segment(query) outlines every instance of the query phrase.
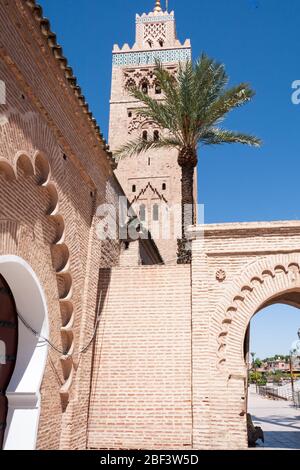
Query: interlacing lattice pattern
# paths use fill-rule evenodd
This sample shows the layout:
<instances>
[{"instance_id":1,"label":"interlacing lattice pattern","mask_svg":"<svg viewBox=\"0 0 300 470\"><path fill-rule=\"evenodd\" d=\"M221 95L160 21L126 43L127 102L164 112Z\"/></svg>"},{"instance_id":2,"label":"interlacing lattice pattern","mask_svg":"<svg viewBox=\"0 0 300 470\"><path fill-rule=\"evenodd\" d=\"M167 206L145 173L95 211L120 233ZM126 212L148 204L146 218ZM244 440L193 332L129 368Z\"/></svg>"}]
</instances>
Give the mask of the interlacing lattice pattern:
<instances>
[{"instance_id":1,"label":"interlacing lattice pattern","mask_svg":"<svg viewBox=\"0 0 300 470\"><path fill-rule=\"evenodd\" d=\"M149 40L164 39L166 38L166 24L164 23L150 23L145 25L144 30L144 40L147 41Z\"/></svg>"}]
</instances>

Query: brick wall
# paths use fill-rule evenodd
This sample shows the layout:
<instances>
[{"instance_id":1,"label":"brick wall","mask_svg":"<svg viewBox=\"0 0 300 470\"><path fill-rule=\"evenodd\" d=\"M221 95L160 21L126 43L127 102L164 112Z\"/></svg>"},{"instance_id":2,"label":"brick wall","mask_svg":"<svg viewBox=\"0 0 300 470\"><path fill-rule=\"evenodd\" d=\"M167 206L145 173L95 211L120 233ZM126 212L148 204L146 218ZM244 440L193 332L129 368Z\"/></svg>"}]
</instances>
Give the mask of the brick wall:
<instances>
[{"instance_id":1,"label":"brick wall","mask_svg":"<svg viewBox=\"0 0 300 470\"><path fill-rule=\"evenodd\" d=\"M145 448L151 449L168 448L178 449L191 447L192 422L191 409L191 337L190 266L119 268L100 271L101 287L103 294L103 307L96 345L93 366L93 381L88 429L88 448L132 449Z\"/></svg>"},{"instance_id":2,"label":"brick wall","mask_svg":"<svg viewBox=\"0 0 300 470\"><path fill-rule=\"evenodd\" d=\"M75 86L71 70L66 68L66 60L56 46L49 25L44 21L41 9L31 1L12 0L0 3L1 41L0 79L5 83L6 101L0 107L0 228L0 254L17 254L32 266L45 292L49 313L50 339L60 349L65 351L64 355L50 350L41 390L42 403L38 437L38 447L51 449L64 448L85 448L87 417L89 401L92 346L80 354L93 335L99 295L99 268L117 265L119 261L120 245L118 240L100 241L96 234L97 223L96 210L100 204L110 204L109 215L118 224L118 211L119 197L125 195L114 175L110 156L106 151L104 142L98 131L79 88ZM148 251L153 259L160 259L155 244L149 243Z\"/></svg>"}]
</instances>

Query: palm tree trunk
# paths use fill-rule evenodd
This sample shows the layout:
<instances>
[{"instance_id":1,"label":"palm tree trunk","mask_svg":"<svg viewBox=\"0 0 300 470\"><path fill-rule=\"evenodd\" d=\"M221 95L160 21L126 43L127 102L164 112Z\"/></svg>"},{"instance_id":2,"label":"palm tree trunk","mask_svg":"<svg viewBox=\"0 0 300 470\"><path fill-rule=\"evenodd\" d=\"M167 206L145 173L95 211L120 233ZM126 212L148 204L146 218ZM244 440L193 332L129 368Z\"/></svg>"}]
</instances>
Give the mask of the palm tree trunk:
<instances>
[{"instance_id":1,"label":"palm tree trunk","mask_svg":"<svg viewBox=\"0 0 300 470\"><path fill-rule=\"evenodd\" d=\"M181 204L182 217L181 221L182 225L182 239L178 241L178 264L187 264L191 262L191 250L190 243L187 237L187 231L188 227L194 224L195 220L194 213L195 215L194 192L194 166L190 165L185 165L181 167L182 172L181 185L182 199Z\"/></svg>"},{"instance_id":2,"label":"palm tree trunk","mask_svg":"<svg viewBox=\"0 0 300 470\"><path fill-rule=\"evenodd\" d=\"M187 235L187 228L194 223L194 190L193 186L194 180L194 167L184 166L182 169L181 187L182 195L182 235L185 239Z\"/></svg>"}]
</instances>

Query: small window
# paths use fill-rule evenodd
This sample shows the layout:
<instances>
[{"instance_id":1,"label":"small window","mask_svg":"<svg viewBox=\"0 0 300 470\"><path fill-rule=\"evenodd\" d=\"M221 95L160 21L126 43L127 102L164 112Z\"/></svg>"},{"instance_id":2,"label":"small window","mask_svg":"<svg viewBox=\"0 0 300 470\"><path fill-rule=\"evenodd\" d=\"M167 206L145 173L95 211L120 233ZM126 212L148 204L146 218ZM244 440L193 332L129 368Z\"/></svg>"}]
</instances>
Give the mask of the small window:
<instances>
[{"instance_id":1,"label":"small window","mask_svg":"<svg viewBox=\"0 0 300 470\"><path fill-rule=\"evenodd\" d=\"M139 213L140 221L145 221L146 219L146 207L143 203L140 207Z\"/></svg>"},{"instance_id":2,"label":"small window","mask_svg":"<svg viewBox=\"0 0 300 470\"><path fill-rule=\"evenodd\" d=\"M158 84L156 84L155 87L155 94L161 94L161 86Z\"/></svg>"},{"instance_id":3,"label":"small window","mask_svg":"<svg viewBox=\"0 0 300 470\"><path fill-rule=\"evenodd\" d=\"M136 185L132 185L132 192L135 193L136 191Z\"/></svg>"},{"instance_id":4,"label":"small window","mask_svg":"<svg viewBox=\"0 0 300 470\"><path fill-rule=\"evenodd\" d=\"M147 42L150 48L152 48L153 44L152 40L149 39Z\"/></svg>"},{"instance_id":5,"label":"small window","mask_svg":"<svg viewBox=\"0 0 300 470\"><path fill-rule=\"evenodd\" d=\"M155 142L159 141L159 131L157 130L155 130L153 136L154 141L157 141Z\"/></svg>"},{"instance_id":6,"label":"small window","mask_svg":"<svg viewBox=\"0 0 300 470\"><path fill-rule=\"evenodd\" d=\"M153 221L158 221L159 219L159 208L158 204L154 204L153 209Z\"/></svg>"},{"instance_id":7,"label":"small window","mask_svg":"<svg viewBox=\"0 0 300 470\"><path fill-rule=\"evenodd\" d=\"M151 164L151 160L149 156L148 158L148 166L152 165Z\"/></svg>"},{"instance_id":8,"label":"small window","mask_svg":"<svg viewBox=\"0 0 300 470\"><path fill-rule=\"evenodd\" d=\"M148 139L148 135L147 131L143 131L142 135L142 139L145 141L149 140Z\"/></svg>"},{"instance_id":9,"label":"small window","mask_svg":"<svg viewBox=\"0 0 300 470\"><path fill-rule=\"evenodd\" d=\"M166 183L163 183L162 186L162 190L166 190Z\"/></svg>"},{"instance_id":10,"label":"small window","mask_svg":"<svg viewBox=\"0 0 300 470\"><path fill-rule=\"evenodd\" d=\"M132 112L130 111L128 111L128 117L131 118L132 116Z\"/></svg>"},{"instance_id":11,"label":"small window","mask_svg":"<svg viewBox=\"0 0 300 470\"><path fill-rule=\"evenodd\" d=\"M159 39L158 42L161 48L162 47L164 46L164 41L161 39Z\"/></svg>"},{"instance_id":12,"label":"small window","mask_svg":"<svg viewBox=\"0 0 300 470\"><path fill-rule=\"evenodd\" d=\"M145 82L143 82L141 88L141 89L144 94L148 94L148 84Z\"/></svg>"}]
</instances>

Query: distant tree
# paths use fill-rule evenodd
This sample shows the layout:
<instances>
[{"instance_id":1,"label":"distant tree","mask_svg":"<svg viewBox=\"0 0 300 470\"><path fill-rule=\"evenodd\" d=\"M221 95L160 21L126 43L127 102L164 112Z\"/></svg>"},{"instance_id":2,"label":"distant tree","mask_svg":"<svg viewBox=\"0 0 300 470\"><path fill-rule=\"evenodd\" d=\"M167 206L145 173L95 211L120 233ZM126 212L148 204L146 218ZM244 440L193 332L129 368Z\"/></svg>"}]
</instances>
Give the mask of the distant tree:
<instances>
[{"instance_id":1,"label":"distant tree","mask_svg":"<svg viewBox=\"0 0 300 470\"><path fill-rule=\"evenodd\" d=\"M283 376L282 372L278 370L272 375L273 382L277 384L280 384L282 382Z\"/></svg>"},{"instance_id":2,"label":"distant tree","mask_svg":"<svg viewBox=\"0 0 300 470\"><path fill-rule=\"evenodd\" d=\"M258 358L256 358L254 362L254 366L258 368L260 368L262 365L262 361Z\"/></svg>"},{"instance_id":3,"label":"distant tree","mask_svg":"<svg viewBox=\"0 0 300 470\"><path fill-rule=\"evenodd\" d=\"M289 360L290 355L282 355L276 354L276 355L269 357L264 358L262 361L263 362L268 362L266 363L274 362L278 360L283 360L281 361L288 362Z\"/></svg>"},{"instance_id":4,"label":"distant tree","mask_svg":"<svg viewBox=\"0 0 300 470\"><path fill-rule=\"evenodd\" d=\"M267 381L265 375L260 372L254 371L253 371L249 373L249 382L252 384L262 385L266 385Z\"/></svg>"}]
</instances>

